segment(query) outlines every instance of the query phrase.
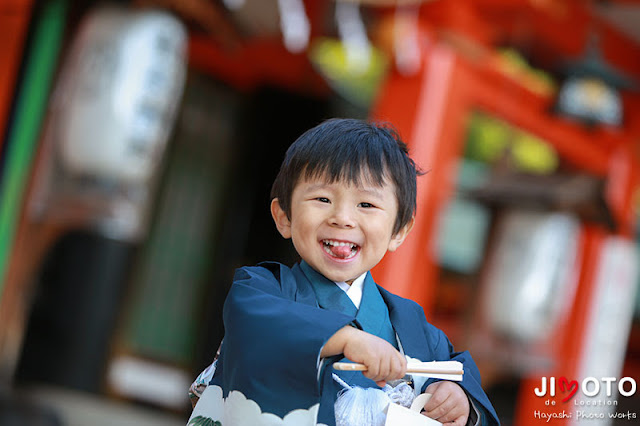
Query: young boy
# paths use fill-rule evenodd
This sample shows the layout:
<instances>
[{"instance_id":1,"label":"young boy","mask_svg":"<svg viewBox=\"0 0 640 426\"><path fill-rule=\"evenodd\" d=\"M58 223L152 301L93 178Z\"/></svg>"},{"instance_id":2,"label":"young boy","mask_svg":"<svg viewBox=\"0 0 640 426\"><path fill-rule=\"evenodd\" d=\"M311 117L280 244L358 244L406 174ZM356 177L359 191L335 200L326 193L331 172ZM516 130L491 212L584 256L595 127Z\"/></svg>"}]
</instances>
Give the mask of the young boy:
<instances>
[{"instance_id":1,"label":"young boy","mask_svg":"<svg viewBox=\"0 0 640 426\"><path fill-rule=\"evenodd\" d=\"M406 376L406 356L425 361L461 361L465 369L462 382L435 380L415 380L416 393L432 393L422 413L443 423L459 426L499 424L495 411L481 388L478 370L467 352L456 353L444 333L428 323L420 305L388 292L374 282L369 271L390 251L397 250L411 230L416 206L416 177L419 173L404 144L391 128L353 119L331 119L302 134L288 150L272 189L271 213L278 231L284 238L291 239L302 261L291 268L277 263L262 263L258 266L239 268L224 306L225 337L217 360L208 372L213 375L205 392L216 392L217 400L207 403L203 395L198 405L212 403L231 426L239 423L242 416L259 416L252 424L273 424L273 415L286 419L315 417L311 423L336 424L334 405L344 385L376 389ZM331 364L343 358L366 365L366 372L336 372ZM253 410L240 408L254 400Z\"/></svg>"}]
</instances>

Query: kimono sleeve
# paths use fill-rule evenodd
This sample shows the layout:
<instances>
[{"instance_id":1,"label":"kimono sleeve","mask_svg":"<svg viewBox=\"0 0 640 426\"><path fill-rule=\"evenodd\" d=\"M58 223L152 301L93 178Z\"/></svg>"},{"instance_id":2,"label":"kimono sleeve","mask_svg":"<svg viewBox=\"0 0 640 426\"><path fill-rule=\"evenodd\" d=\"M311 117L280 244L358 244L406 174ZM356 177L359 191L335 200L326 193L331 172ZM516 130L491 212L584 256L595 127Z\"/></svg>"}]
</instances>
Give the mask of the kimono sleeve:
<instances>
[{"instance_id":1,"label":"kimono sleeve","mask_svg":"<svg viewBox=\"0 0 640 426\"><path fill-rule=\"evenodd\" d=\"M460 352L455 352L453 346L445 334L439 329L425 321L424 331L427 338L433 345L433 349L437 360L452 360L462 362L464 369L463 381L457 383L464 389L467 395L471 398L481 415L482 419L481 425L500 425L496 412L482 388L479 370L468 351ZM424 392L425 388L434 380L430 380L425 383L421 391Z\"/></svg>"},{"instance_id":2,"label":"kimono sleeve","mask_svg":"<svg viewBox=\"0 0 640 426\"><path fill-rule=\"evenodd\" d=\"M326 341L338 330L353 321L352 317L325 310L313 305L295 300L296 284L294 275L280 273L275 276L270 270L263 267L246 267L238 270L224 306L223 317L225 328L225 336L217 371L212 382L221 381L225 394L232 390L239 390L248 398L257 402L262 410L282 416L296 408L307 408L318 402L321 390L318 385L317 370L319 354Z\"/></svg>"}]
</instances>

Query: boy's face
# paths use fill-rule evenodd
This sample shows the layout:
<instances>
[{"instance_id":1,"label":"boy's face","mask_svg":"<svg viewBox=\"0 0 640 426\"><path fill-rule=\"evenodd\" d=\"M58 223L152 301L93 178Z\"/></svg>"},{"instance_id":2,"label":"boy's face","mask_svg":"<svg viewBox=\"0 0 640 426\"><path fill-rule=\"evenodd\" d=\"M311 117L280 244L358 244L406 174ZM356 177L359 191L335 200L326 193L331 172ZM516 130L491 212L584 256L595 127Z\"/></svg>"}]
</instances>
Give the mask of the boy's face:
<instances>
[{"instance_id":1,"label":"boy's face","mask_svg":"<svg viewBox=\"0 0 640 426\"><path fill-rule=\"evenodd\" d=\"M411 228L413 221L393 236L393 231L398 209L394 185L386 183L381 186L373 185L363 178L361 187L343 182L328 183L324 178L301 179L294 189L291 201L291 219L287 218L277 199L272 200L271 211L278 230L284 238L291 238L298 253L310 266L330 280L338 282L344 281L350 284L353 280L379 263L387 251L393 251L401 244Z\"/></svg>"}]
</instances>

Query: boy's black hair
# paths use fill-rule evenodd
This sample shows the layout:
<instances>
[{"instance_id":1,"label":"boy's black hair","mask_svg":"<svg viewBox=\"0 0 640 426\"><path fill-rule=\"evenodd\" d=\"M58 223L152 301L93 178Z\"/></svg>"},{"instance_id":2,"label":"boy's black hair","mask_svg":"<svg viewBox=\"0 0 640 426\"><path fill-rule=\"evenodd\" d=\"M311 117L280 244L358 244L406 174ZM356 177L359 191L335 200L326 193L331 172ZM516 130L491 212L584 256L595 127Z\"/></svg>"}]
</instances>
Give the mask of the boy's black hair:
<instances>
[{"instance_id":1,"label":"boy's black hair","mask_svg":"<svg viewBox=\"0 0 640 426\"><path fill-rule=\"evenodd\" d=\"M416 176L423 174L409 156L407 147L393 127L385 123L373 123L356 119L341 119L334 118L325 121L301 135L289 148L271 190L271 198L278 198L282 210L291 218L291 199L293 191L300 178L312 178L325 175L329 183L345 180L359 186L362 178L371 179L371 183L380 186L387 180L395 185L398 209L394 230L394 235L410 222L416 210Z\"/></svg>"}]
</instances>

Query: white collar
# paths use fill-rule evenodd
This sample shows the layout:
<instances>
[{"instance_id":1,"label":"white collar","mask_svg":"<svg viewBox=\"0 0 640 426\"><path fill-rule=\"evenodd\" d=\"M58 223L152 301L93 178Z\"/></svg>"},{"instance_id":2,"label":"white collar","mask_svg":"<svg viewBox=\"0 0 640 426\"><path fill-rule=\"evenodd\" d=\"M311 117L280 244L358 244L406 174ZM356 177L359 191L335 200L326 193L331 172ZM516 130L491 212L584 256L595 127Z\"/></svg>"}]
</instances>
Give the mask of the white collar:
<instances>
[{"instance_id":1,"label":"white collar","mask_svg":"<svg viewBox=\"0 0 640 426\"><path fill-rule=\"evenodd\" d=\"M359 309L363 293L364 280L365 280L367 272L365 272L353 281L351 285L350 285L345 282L336 282L335 284L346 293L356 307Z\"/></svg>"}]
</instances>

